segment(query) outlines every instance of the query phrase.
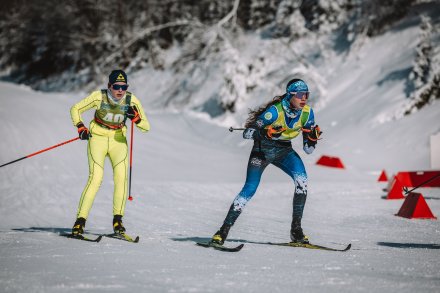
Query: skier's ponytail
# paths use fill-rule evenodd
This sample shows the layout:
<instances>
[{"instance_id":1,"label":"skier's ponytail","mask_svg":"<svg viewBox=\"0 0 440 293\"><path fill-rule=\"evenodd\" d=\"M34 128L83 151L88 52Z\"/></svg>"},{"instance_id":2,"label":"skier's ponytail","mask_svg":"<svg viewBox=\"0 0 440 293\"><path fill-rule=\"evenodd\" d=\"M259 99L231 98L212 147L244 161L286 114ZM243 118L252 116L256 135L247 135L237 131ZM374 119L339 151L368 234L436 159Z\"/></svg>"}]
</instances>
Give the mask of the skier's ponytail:
<instances>
[{"instance_id":1,"label":"skier's ponytail","mask_svg":"<svg viewBox=\"0 0 440 293\"><path fill-rule=\"evenodd\" d=\"M255 127L255 124L258 117L259 116L271 106L281 101L286 95L285 93L284 95L280 96L276 96L270 101L264 105L254 110L250 110L249 113L249 115L245 123L245 128Z\"/></svg>"}]
</instances>

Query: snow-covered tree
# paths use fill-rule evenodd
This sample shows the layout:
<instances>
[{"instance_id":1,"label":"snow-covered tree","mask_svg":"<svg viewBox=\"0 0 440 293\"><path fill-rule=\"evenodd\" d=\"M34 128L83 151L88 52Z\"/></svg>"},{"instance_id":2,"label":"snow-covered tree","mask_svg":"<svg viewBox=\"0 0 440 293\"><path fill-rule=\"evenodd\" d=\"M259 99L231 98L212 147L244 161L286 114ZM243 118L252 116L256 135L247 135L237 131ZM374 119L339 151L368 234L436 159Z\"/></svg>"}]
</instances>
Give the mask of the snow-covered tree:
<instances>
[{"instance_id":1,"label":"snow-covered tree","mask_svg":"<svg viewBox=\"0 0 440 293\"><path fill-rule=\"evenodd\" d=\"M278 5L274 20L265 31L264 30L262 36L268 38L289 37L293 39L299 38L307 33L306 24L305 20L299 9L302 1L296 0L282 0Z\"/></svg>"},{"instance_id":2,"label":"snow-covered tree","mask_svg":"<svg viewBox=\"0 0 440 293\"><path fill-rule=\"evenodd\" d=\"M241 25L246 29L254 30L262 27L270 23L274 20L278 6L281 1L279 0L241 0L240 5L238 11L238 17L239 15Z\"/></svg>"},{"instance_id":3,"label":"snow-covered tree","mask_svg":"<svg viewBox=\"0 0 440 293\"><path fill-rule=\"evenodd\" d=\"M407 94L410 99L403 113L403 115L408 115L420 109L431 102L436 99L440 99L440 73L439 60L435 60L434 49L432 45L433 26L430 18L426 16L422 16L421 19L419 41L416 47L416 52L413 64L413 67L409 75L406 85ZM397 115L401 117L402 115Z\"/></svg>"},{"instance_id":4,"label":"snow-covered tree","mask_svg":"<svg viewBox=\"0 0 440 293\"><path fill-rule=\"evenodd\" d=\"M366 31L367 35L371 37L380 34L388 27L392 24L406 15L413 4L417 2L417 0L371 0L367 1L360 1L356 3L360 7L358 11L359 15L357 17L357 31Z\"/></svg>"},{"instance_id":5,"label":"snow-covered tree","mask_svg":"<svg viewBox=\"0 0 440 293\"><path fill-rule=\"evenodd\" d=\"M426 84L430 78L433 49L432 46L431 37L433 28L429 17L423 16L421 20L420 30L419 41L416 47L416 53L413 65L412 71L410 72L407 84L407 94L409 94L416 90L418 90Z\"/></svg>"},{"instance_id":6,"label":"snow-covered tree","mask_svg":"<svg viewBox=\"0 0 440 293\"><path fill-rule=\"evenodd\" d=\"M318 1L304 1L301 6L301 10L307 21L306 25L309 29L314 30L318 30L325 33L330 32L339 28L341 24L347 22L350 13L354 5L352 0L320 0Z\"/></svg>"},{"instance_id":7,"label":"snow-covered tree","mask_svg":"<svg viewBox=\"0 0 440 293\"><path fill-rule=\"evenodd\" d=\"M428 84L427 84L417 92L418 94L415 99L411 100L411 101L407 106L405 112L404 110L404 115L408 115L422 108L436 99L440 99L440 72L437 72L429 82Z\"/></svg>"}]
</instances>

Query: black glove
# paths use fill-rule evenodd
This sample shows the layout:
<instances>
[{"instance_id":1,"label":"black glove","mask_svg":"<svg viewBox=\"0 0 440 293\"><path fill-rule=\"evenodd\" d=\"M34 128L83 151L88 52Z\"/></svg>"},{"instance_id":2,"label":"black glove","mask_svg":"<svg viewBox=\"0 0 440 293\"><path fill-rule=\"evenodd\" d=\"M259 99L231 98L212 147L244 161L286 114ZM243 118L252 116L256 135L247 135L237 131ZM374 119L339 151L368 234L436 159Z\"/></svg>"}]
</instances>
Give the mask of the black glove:
<instances>
[{"instance_id":1,"label":"black glove","mask_svg":"<svg viewBox=\"0 0 440 293\"><path fill-rule=\"evenodd\" d=\"M136 107L137 106L129 106L126 113L127 117L127 118L131 119L134 123L138 124L141 120L140 115Z\"/></svg>"},{"instance_id":2,"label":"black glove","mask_svg":"<svg viewBox=\"0 0 440 293\"><path fill-rule=\"evenodd\" d=\"M92 136L87 127L85 127L83 123L80 123L77 125L79 137L82 140L87 140Z\"/></svg>"},{"instance_id":3,"label":"black glove","mask_svg":"<svg viewBox=\"0 0 440 293\"><path fill-rule=\"evenodd\" d=\"M304 144L306 144L310 147L315 146L318 140L319 140L322 133L319 126L317 125L310 128L304 128L302 129L303 133L303 140Z\"/></svg>"}]
</instances>

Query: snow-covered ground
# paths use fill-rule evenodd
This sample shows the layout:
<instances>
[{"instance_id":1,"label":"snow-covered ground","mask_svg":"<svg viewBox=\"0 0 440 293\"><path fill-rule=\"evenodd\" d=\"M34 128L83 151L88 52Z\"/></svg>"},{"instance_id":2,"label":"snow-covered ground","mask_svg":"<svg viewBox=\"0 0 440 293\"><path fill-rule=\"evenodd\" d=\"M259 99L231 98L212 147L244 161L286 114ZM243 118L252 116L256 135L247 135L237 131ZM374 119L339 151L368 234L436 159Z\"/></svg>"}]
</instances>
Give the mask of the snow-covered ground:
<instances>
[{"instance_id":1,"label":"snow-covered ground","mask_svg":"<svg viewBox=\"0 0 440 293\"><path fill-rule=\"evenodd\" d=\"M436 220L410 220L394 216L402 204L402 200L387 201L381 198L383 185L376 182L380 169L364 168L373 160L386 162L385 155L379 156L366 142L362 145L365 153L356 161L348 162L346 171L320 167L313 164L333 142L329 139L321 141L316 153L309 156L300 151L309 172L309 194L303 222L304 229L315 243L338 247L352 242L352 249L346 253L268 246L257 242L288 240L293 186L288 177L274 167L269 167L256 194L231 231L229 244L247 243L240 253L225 253L196 246L195 241L209 239L220 225L235 194L240 190L244 177L250 142L243 142L239 135L186 113L170 113L147 110L153 130L146 134L135 131L133 186L134 201L127 204L125 224L131 234L140 236L140 243L133 244L107 238L96 244L59 237L61 233L69 232L74 221L78 201L87 178L86 142L78 141L0 169L0 292L13 292L275 292L437 292L440 287L440 227ZM2 141L0 145L0 163L4 163L77 136L70 121L69 107L82 97L77 94L45 94L7 83L0 83L1 105L0 109ZM107 161L104 180L96 199L86 226L88 233L96 234L111 232L112 175ZM434 214L440 215L440 195L437 189L422 190ZM420 113L421 124L426 124L430 118L428 110ZM343 131L350 133L358 130L346 125ZM410 164L410 168L423 168L425 164Z\"/></svg>"}]
</instances>

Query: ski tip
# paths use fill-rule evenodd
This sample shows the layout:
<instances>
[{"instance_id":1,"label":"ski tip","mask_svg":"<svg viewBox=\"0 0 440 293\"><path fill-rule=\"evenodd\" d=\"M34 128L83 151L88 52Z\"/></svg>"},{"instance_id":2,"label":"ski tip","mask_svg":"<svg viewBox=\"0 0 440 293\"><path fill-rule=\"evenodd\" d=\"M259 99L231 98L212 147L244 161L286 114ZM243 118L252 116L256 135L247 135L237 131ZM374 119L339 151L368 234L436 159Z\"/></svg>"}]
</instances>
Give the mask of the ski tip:
<instances>
[{"instance_id":1,"label":"ski tip","mask_svg":"<svg viewBox=\"0 0 440 293\"><path fill-rule=\"evenodd\" d=\"M99 237L98 235L98 239L97 237L96 242L100 242L103 237L101 234Z\"/></svg>"},{"instance_id":2,"label":"ski tip","mask_svg":"<svg viewBox=\"0 0 440 293\"><path fill-rule=\"evenodd\" d=\"M350 249L351 249L351 243L347 245L347 247L342 251L346 251Z\"/></svg>"},{"instance_id":3,"label":"ski tip","mask_svg":"<svg viewBox=\"0 0 440 293\"><path fill-rule=\"evenodd\" d=\"M140 239L140 238L138 235L133 242L136 243L138 243Z\"/></svg>"}]
</instances>

